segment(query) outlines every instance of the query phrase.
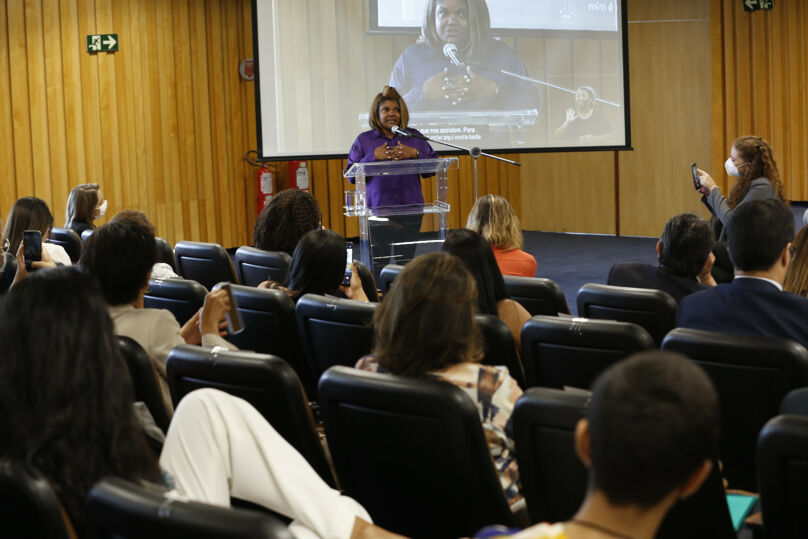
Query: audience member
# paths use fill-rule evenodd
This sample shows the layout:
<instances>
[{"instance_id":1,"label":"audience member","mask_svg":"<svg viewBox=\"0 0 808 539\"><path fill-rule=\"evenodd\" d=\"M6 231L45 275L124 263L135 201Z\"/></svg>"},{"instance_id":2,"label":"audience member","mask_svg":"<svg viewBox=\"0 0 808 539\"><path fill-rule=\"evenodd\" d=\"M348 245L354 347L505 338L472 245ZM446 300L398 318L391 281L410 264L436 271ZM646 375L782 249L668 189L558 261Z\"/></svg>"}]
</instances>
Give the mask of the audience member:
<instances>
[{"instance_id":1,"label":"audience member","mask_svg":"<svg viewBox=\"0 0 808 539\"><path fill-rule=\"evenodd\" d=\"M154 226L143 212L136 210L122 210L115 215L110 222L122 219L126 219L134 221L144 226L150 230L152 234L156 236L156 230ZM172 267L167 262L157 261L153 266L151 272L151 279L181 279L182 277L175 273ZM155 255L160 256L159 253Z\"/></svg>"},{"instance_id":2,"label":"audience member","mask_svg":"<svg viewBox=\"0 0 808 539\"><path fill-rule=\"evenodd\" d=\"M519 478L511 427L511 415L516 401L523 393L506 368L481 365L481 336L474 320L477 301L477 289L474 279L460 259L446 253L433 253L419 256L404 267L391 290L374 315L374 355L359 360L357 368L414 377L429 377L460 387L476 404L492 457L506 496L514 513L524 509L525 504L518 487Z\"/></svg>"},{"instance_id":3,"label":"audience member","mask_svg":"<svg viewBox=\"0 0 808 539\"><path fill-rule=\"evenodd\" d=\"M727 235L734 219L734 213L738 206L749 201L768 198L774 198L786 202L783 186L771 147L764 139L754 136L744 136L735 140L731 149L730 156L725 163L725 168L728 175L740 178L731 189L729 198L725 198L713 178L703 170L699 170L700 190L703 194L702 200L712 213L718 241L714 249L716 260L713 270L713 274L718 282L729 282L732 278L733 267L726 248Z\"/></svg>"},{"instance_id":4,"label":"audience member","mask_svg":"<svg viewBox=\"0 0 808 539\"><path fill-rule=\"evenodd\" d=\"M54 490L78 536L85 535L84 502L89 491L98 480L110 476L167 487L167 498L178 498L229 506L231 495L263 506L294 520L289 529L296 537L393 537L370 523L370 518L360 505L327 486L307 463L247 402L213 389L201 389L186 395L174 416L158 466L133 413L133 391L100 290L90 277L71 268L41 271L10 291L0 306L0 338L5 352L0 367L0 457L21 460L45 477Z\"/></svg>"},{"instance_id":5,"label":"audience member","mask_svg":"<svg viewBox=\"0 0 808 539\"><path fill-rule=\"evenodd\" d=\"M579 420L575 434L575 449L580 459L589 469L589 488L583 503L573 518L566 522L553 524L542 523L509 536L514 538L549 539L612 539L616 538L653 539L666 514L676 502L697 492L710 473L717 448L719 424L718 398L712 383L702 369L683 356L668 352L654 351L637 354L612 366L596 380L584 419ZM478 537L508 537L507 530L485 529Z\"/></svg>"},{"instance_id":6,"label":"audience member","mask_svg":"<svg viewBox=\"0 0 808 539\"><path fill-rule=\"evenodd\" d=\"M65 227L72 229L80 236L86 230L96 228L93 221L97 218L105 215L108 205L108 201L103 197L103 192L97 183L79 184L73 188L68 198L65 217L66 218Z\"/></svg>"},{"instance_id":7,"label":"audience member","mask_svg":"<svg viewBox=\"0 0 808 539\"><path fill-rule=\"evenodd\" d=\"M116 334L131 337L141 345L149 356L157 372L166 408L172 409L165 368L166 358L172 348L183 343L234 348L232 344L220 337L219 333L222 321L230 305L226 290L220 289L206 294L203 308L181 327L171 312L166 310L144 308L144 295L148 288L151 270L155 262L156 244L151 228L136 220L122 218L109 223L96 230L84 244L80 263L98 282L109 307L109 313L113 321Z\"/></svg>"},{"instance_id":8,"label":"audience member","mask_svg":"<svg viewBox=\"0 0 808 539\"><path fill-rule=\"evenodd\" d=\"M53 261L62 265L71 265L71 261L69 256L62 246L46 242L52 228L53 222L53 217L45 201L35 197L24 197L17 200L12 207L9 213L4 233L9 242L9 252L15 253L19 250L25 230L37 230L41 232L42 250L47 252Z\"/></svg>"},{"instance_id":9,"label":"audience member","mask_svg":"<svg viewBox=\"0 0 808 539\"><path fill-rule=\"evenodd\" d=\"M681 301L677 315L677 326L728 333L790 338L808 347L808 299L783 291L782 285L791 259L791 241L794 235L794 219L789 209L779 200L770 198L751 201L737 207L728 235L729 253L735 268L735 279L730 284L723 284L688 296Z\"/></svg>"},{"instance_id":10,"label":"audience member","mask_svg":"<svg viewBox=\"0 0 808 539\"><path fill-rule=\"evenodd\" d=\"M797 234L792 245L792 259L787 269L783 287L784 291L799 295L804 297L808 297L808 243L805 242L808 237L808 226L803 226Z\"/></svg>"},{"instance_id":11,"label":"audience member","mask_svg":"<svg viewBox=\"0 0 808 539\"><path fill-rule=\"evenodd\" d=\"M308 293L348 298L368 302L357 270L353 265L351 279L349 287L341 286L345 273L347 252L345 239L337 233L327 229L309 231L298 243L294 251L288 275L282 283L266 281L260 284L259 287L279 289L286 293L296 302L299 298Z\"/></svg>"},{"instance_id":12,"label":"audience member","mask_svg":"<svg viewBox=\"0 0 808 539\"><path fill-rule=\"evenodd\" d=\"M322 214L317 200L308 192L298 189L287 189L277 193L259 215L254 226L253 237L254 247L267 251L282 251L291 255L301 238L307 233L320 227L322 219Z\"/></svg>"},{"instance_id":13,"label":"audience member","mask_svg":"<svg viewBox=\"0 0 808 539\"><path fill-rule=\"evenodd\" d=\"M691 212L672 217L666 224L656 246L659 262L657 267L648 264L631 262L617 263L611 268L608 279L608 285L656 289L667 292L678 302L688 294L703 290L716 284L711 274L712 266L715 258L711 251L714 241L714 236L710 224Z\"/></svg>"},{"instance_id":14,"label":"audience member","mask_svg":"<svg viewBox=\"0 0 808 539\"><path fill-rule=\"evenodd\" d=\"M536 277L537 264L535 258L521 249L524 242L519 220L509 202L500 195L488 194L477 200L472 208L467 220L467 228L481 234L491 246L498 265L503 275L509 275L531 277Z\"/></svg>"},{"instance_id":15,"label":"audience member","mask_svg":"<svg viewBox=\"0 0 808 539\"><path fill-rule=\"evenodd\" d=\"M502 275L489 245L481 235L468 229L457 229L449 232L443 246L443 250L461 259L475 280L478 293L478 309L480 313L489 314L497 316L505 322L512 334L518 350L521 351L521 328L530 317L530 313L519 303L509 298Z\"/></svg>"}]
</instances>

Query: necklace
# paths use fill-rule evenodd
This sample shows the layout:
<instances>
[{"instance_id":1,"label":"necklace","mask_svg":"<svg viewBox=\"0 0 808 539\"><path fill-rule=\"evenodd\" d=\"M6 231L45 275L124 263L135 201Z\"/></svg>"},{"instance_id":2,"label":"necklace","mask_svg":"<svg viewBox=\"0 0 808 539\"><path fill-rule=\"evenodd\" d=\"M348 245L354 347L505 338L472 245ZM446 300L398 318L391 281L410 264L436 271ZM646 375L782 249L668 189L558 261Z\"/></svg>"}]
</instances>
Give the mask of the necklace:
<instances>
[{"instance_id":1,"label":"necklace","mask_svg":"<svg viewBox=\"0 0 808 539\"><path fill-rule=\"evenodd\" d=\"M572 518L569 522L575 524L602 532L612 536L624 539L633 539L633 537L613 530L606 527L584 520Z\"/></svg>"}]
</instances>

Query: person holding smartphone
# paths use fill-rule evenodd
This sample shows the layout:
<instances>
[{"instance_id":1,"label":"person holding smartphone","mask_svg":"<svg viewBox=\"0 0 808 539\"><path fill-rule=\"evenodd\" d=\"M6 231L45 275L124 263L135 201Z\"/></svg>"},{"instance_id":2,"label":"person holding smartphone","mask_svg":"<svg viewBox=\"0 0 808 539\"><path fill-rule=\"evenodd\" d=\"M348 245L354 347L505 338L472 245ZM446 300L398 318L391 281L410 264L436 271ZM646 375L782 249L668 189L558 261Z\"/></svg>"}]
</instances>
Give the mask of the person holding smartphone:
<instances>
[{"instance_id":1,"label":"person holding smartphone","mask_svg":"<svg viewBox=\"0 0 808 539\"><path fill-rule=\"evenodd\" d=\"M703 170L698 169L700 187L698 189L703 195L702 200L713 215L712 221L718 242L714 251L716 259L713 269L713 275L717 282L730 282L733 277L733 267L726 247L727 233L732 224L732 220L735 209L741 204L754 200L775 198L787 204L782 181L769 143L762 138L755 136L744 136L735 140L730 151L730 155L725 163L725 169L728 175L739 179L732 187L728 197L724 196L711 175Z\"/></svg>"}]
</instances>

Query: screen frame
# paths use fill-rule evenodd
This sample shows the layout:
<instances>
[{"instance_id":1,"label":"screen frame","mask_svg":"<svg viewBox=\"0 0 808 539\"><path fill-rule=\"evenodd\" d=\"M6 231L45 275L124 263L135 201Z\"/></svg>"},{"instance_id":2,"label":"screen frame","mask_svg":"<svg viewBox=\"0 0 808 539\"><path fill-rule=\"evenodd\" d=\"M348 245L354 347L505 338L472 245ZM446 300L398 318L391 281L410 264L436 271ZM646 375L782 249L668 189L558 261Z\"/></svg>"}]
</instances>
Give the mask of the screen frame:
<instances>
[{"instance_id":1,"label":"screen frame","mask_svg":"<svg viewBox=\"0 0 808 539\"><path fill-rule=\"evenodd\" d=\"M621 151L634 151L631 141L631 121L628 35L627 0L619 0L621 12L621 34L623 63L624 127L625 139L623 145L581 146L558 146L515 148L482 148L484 152L495 154L567 153L572 152ZM346 159L349 151L342 153L282 155L268 155L264 153L261 118L261 95L258 32L257 0L251 0L254 67L254 82L257 141L257 157L255 161L259 163L303 160ZM592 31L572 31L545 30L540 33L549 37L566 36L595 37L604 32ZM456 156L469 155L470 151L450 149L437 141L430 141L431 145L440 156ZM525 35L523 30L508 29L501 31L501 35ZM402 27L402 32L394 32L385 28L384 33L413 33L412 29ZM382 33L378 30L371 30L373 17L369 17L367 33ZM369 6L374 5L373 0L369 0Z\"/></svg>"}]
</instances>

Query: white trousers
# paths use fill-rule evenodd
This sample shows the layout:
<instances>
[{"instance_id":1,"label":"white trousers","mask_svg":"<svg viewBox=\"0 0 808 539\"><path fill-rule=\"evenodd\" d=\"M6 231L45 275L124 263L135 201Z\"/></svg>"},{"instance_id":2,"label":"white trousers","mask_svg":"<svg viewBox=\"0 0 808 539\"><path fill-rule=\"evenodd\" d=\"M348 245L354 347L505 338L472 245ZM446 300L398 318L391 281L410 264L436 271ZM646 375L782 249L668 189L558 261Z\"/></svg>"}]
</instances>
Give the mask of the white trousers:
<instances>
[{"instance_id":1,"label":"white trousers","mask_svg":"<svg viewBox=\"0 0 808 539\"><path fill-rule=\"evenodd\" d=\"M229 507L231 496L263 506L294 520L288 529L298 538L350 538L356 516L372 523L365 509L352 499L329 487L298 452L246 401L214 389L200 389L185 395L174 414L160 459L160 466L174 478L176 493L191 500Z\"/></svg>"}]
</instances>

